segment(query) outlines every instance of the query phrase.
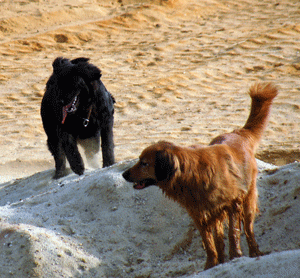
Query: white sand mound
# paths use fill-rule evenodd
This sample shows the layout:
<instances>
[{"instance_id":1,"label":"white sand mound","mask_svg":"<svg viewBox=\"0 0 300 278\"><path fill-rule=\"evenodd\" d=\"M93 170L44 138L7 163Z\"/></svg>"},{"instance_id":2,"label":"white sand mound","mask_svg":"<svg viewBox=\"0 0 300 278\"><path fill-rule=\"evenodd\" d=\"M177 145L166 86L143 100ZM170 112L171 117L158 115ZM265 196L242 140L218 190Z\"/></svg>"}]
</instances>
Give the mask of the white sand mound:
<instances>
[{"instance_id":1,"label":"white sand mound","mask_svg":"<svg viewBox=\"0 0 300 278\"><path fill-rule=\"evenodd\" d=\"M272 253L259 258L246 258L248 252L244 237L242 246L246 256L221 265L207 271L202 271L206 257L199 236L186 212L179 205L164 197L158 188L153 187L137 192L122 178L121 173L135 162L134 161L120 163L109 168L91 171L80 177L72 174L57 181L52 180L53 170L39 173L27 178L0 184L0 253L1 277L181 277L294 277L300 273L300 204L299 200L300 190L300 163L295 163L278 168L263 164L259 164L262 171L258 179L261 213L258 217L255 226L256 237L262 251Z\"/></svg>"}]
</instances>

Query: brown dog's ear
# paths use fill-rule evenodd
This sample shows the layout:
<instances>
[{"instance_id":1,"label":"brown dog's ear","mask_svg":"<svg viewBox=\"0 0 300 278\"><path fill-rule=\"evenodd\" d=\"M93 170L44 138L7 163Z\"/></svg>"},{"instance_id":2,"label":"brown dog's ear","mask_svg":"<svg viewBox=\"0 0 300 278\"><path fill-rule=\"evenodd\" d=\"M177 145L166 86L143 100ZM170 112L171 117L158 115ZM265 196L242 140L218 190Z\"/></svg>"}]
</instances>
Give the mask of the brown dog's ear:
<instances>
[{"instance_id":1,"label":"brown dog's ear","mask_svg":"<svg viewBox=\"0 0 300 278\"><path fill-rule=\"evenodd\" d=\"M177 158L174 154L169 152L166 150L161 150L163 151L158 151L156 152L155 163L155 174L158 181L161 181L166 180L171 178L179 168L179 163Z\"/></svg>"}]
</instances>

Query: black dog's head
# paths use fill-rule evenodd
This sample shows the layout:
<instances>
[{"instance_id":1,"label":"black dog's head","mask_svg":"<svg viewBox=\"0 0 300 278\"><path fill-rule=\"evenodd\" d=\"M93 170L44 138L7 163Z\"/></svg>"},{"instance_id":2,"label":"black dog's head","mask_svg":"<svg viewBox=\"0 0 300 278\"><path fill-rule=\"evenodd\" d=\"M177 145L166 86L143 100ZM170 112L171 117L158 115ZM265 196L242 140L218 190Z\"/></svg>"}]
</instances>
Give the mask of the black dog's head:
<instances>
[{"instance_id":1,"label":"black dog's head","mask_svg":"<svg viewBox=\"0 0 300 278\"><path fill-rule=\"evenodd\" d=\"M72 76L80 76L87 82L100 79L101 75L101 73L100 69L93 65L88 62L90 58L79 58L71 60L65 58L59 57L54 60L54 61L52 65L53 67L53 73L58 77L67 78L65 77Z\"/></svg>"},{"instance_id":2,"label":"black dog's head","mask_svg":"<svg viewBox=\"0 0 300 278\"><path fill-rule=\"evenodd\" d=\"M57 57L52 64L53 68L53 72L52 79L50 78L48 82L53 82L53 79L55 79L56 83L58 98L62 107L62 119L61 123L64 124L65 121L68 114L75 113L80 105L83 109L87 109L91 105L94 100L95 95L94 94L93 82L100 79L101 75L101 71L95 66L89 63L89 58L79 58L71 60L61 57ZM47 82L47 86L51 86Z\"/></svg>"}]
</instances>

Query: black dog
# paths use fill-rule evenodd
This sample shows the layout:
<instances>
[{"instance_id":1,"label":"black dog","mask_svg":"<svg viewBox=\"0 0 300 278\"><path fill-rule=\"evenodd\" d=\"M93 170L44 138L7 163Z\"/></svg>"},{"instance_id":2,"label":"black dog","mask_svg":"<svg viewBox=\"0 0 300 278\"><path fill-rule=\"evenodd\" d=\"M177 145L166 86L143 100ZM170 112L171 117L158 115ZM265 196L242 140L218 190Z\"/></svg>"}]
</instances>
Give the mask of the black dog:
<instances>
[{"instance_id":1,"label":"black dog","mask_svg":"<svg viewBox=\"0 0 300 278\"><path fill-rule=\"evenodd\" d=\"M41 105L41 113L44 129L48 137L47 143L50 151L54 157L56 170L54 178L59 178L66 175L66 158L67 158L71 168L76 174L81 175L84 173L84 164L81 156L78 150L77 142L83 146L88 161L95 159L100 149L100 137L102 147L103 167L114 165L113 121L114 123L114 99L104 86L100 79L101 73L100 69L88 62L89 58L79 58L71 60L59 57L54 60L53 65L53 72L46 85L46 90Z\"/></svg>"}]
</instances>

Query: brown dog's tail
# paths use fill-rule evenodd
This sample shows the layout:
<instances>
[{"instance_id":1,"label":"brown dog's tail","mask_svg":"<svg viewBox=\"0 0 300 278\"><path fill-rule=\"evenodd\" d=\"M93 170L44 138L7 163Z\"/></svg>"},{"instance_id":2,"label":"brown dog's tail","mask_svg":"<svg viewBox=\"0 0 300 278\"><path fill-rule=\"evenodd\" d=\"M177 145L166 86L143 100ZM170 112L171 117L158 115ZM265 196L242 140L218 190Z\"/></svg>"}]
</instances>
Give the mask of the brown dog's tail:
<instances>
[{"instance_id":1,"label":"brown dog's tail","mask_svg":"<svg viewBox=\"0 0 300 278\"><path fill-rule=\"evenodd\" d=\"M267 125L272 103L273 99L277 96L278 92L277 88L271 83L265 84L259 83L254 85L250 89L249 94L252 100L250 113L246 123L243 128L243 129L251 132L251 136L254 140L254 145L257 145L262 136L263 133Z\"/></svg>"}]
</instances>

